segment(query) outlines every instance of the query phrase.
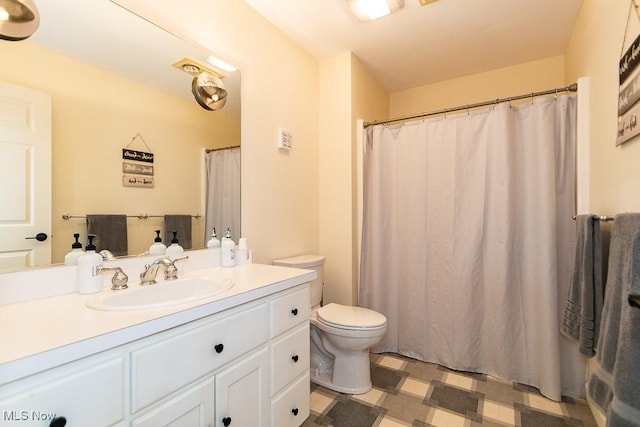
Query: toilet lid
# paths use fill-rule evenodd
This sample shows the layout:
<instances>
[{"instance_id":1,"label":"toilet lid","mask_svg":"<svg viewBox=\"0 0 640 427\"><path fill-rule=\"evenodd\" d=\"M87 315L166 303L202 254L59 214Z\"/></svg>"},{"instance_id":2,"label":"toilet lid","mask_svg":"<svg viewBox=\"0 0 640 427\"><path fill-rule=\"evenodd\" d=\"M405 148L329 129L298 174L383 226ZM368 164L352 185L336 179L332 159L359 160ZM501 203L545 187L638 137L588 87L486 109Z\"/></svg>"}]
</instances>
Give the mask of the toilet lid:
<instances>
[{"instance_id":1,"label":"toilet lid","mask_svg":"<svg viewBox=\"0 0 640 427\"><path fill-rule=\"evenodd\" d=\"M317 310L317 316L318 320L329 325L344 328L356 328L360 329L381 327L386 324L386 317L378 312L368 309L359 307L348 306L332 303L322 307Z\"/></svg>"}]
</instances>

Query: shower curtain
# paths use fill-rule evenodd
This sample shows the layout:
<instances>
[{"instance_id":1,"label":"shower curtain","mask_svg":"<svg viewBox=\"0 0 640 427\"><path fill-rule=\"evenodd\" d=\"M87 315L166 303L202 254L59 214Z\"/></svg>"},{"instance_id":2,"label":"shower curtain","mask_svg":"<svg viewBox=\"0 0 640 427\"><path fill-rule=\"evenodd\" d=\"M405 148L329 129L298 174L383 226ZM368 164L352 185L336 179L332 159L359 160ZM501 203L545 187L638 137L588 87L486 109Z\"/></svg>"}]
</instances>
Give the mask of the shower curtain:
<instances>
[{"instance_id":1,"label":"shower curtain","mask_svg":"<svg viewBox=\"0 0 640 427\"><path fill-rule=\"evenodd\" d=\"M231 228L235 242L237 242L241 232L240 227L240 148L227 149L214 151L205 154L206 186L205 233L204 239L205 243L210 239L212 227L215 227L219 238L224 237L227 228Z\"/></svg>"},{"instance_id":2,"label":"shower curtain","mask_svg":"<svg viewBox=\"0 0 640 427\"><path fill-rule=\"evenodd\" d=\"M576 95L537 99L515 108L506 102L485 110L397 125L377 125L366 128L364 164L364 199L359 304L384 313L388 320L388 332L373 352L394 352L459 370L479 372L537 387L545 396L559 401L563 394L584 395L584 370L572 368L574 372L561 372L564 366L575 366L577 350L559 336L559 314L566 299L574 237Z\"/></svg>"}]
</instances>

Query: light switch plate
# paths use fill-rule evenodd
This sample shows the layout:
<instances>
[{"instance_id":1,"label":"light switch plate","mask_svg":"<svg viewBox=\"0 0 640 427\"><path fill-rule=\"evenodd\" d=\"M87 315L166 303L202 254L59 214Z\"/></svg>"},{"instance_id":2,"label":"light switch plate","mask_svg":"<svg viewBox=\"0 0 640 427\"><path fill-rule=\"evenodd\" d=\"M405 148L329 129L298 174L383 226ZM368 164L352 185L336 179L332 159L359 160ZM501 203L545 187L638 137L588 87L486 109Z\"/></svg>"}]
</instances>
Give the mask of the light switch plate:
<instances>
[{"instance_id":1,"label":"light switch plate","mask_svg":"<svg viewBox=\"0 0 640 427\"><path fill-rule=\"evenodd\" d=\"M293 138L291 133L287 130L283 129L279 129L278 136L278 147L284 149L291 150L292 148L292 142Z\"/></svg>"}]
</instances>

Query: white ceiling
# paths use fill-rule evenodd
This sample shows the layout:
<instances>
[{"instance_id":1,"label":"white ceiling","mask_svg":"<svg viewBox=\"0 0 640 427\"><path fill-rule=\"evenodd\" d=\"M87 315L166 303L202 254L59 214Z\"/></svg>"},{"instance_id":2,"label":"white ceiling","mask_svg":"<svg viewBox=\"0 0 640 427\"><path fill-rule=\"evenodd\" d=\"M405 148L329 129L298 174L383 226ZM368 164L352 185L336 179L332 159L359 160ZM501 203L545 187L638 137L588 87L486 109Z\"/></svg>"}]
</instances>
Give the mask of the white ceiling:
<instances>
[{"instance_id":1,"label":"white ceiling","mask_svg":"<svg viewBox=\"0 0 640 427\"><path fill-rule=\"evenodd\" d=\"M417 0L405 0L405 9L376 21L361 23L349 13L345 0L245 0L248 4L318 59L325 59L349 51L355 54L374 77L391 92L526 62L564 54L583 0L440 0L422 7Z\"/></svg>"},{"instance_id":2,"label":"white ceiling","mask_svg":"<svg viewBox=\"0 0 640 427\"><path fill-rule=\"evenodd\" d=\"M191 45L112 2L107 0L37 0L36 5L40 14L40 25L36 32L27 41L72 58L115 73L179 97L196 102L191 92L192 76L173 67L172 64L186 57L203 62L211 52L205 52L202 48ZM221 73L225 75L223 80L229 93L227 102L222 112L240 116L240 73Z\"/></svg>"}]
</instances>

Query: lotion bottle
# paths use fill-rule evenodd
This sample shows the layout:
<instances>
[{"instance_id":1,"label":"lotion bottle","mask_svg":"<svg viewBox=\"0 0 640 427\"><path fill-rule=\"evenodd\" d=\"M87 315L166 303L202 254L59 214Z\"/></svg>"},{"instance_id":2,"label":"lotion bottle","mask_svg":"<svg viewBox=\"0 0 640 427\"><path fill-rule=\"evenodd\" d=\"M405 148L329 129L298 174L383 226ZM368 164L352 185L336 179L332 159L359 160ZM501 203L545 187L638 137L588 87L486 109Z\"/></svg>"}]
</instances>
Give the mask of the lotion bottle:
<instances>
[{"instance_id":1,"label":"lotion bottle","mask_svg":"<svg viewBox=\"0 0 640 427\"><path fill-rule=\"evenodd\" d=\"M212 227L211 238L207 243L207 249L211 249L212 253L213 267L219 267L221 263L221 241L217 238L216 231L215 227Z\"/></svg>"},{"instance_id":2,"label":"lotion bottle","mask_svg":"<svg viewBox=\"0 0 640 427\"><path fill-rule=\"evenodd\" d=\"M157 235L154 240L154 242L150 247L148 252L152 255L165 255L167 248L162 242L162 240L160 237L160 230L154 230Z\"/></svg>"},{"instance_id":3,"label":"lotion bottle","mask_svg":"<svg viewBox=\"0 0 640 427\"><path fill-rule=\"evenodd\" d=\"M221 246L221 263L222 267L231 267L235 266L235 243L232 239L231 229L227 228L226 236L222 239Z\"/></svg>"},{"instance_id":4,"label":"lotion bottle","mask_svg":"<svg viewBox=\"0 0 640 427\"><path fill-rule=\"evenodd\" d=\"M82 248L82 244L79 242L79 238L80 234L78 233L74 233L75 242L72 245L72 250L65 255L65 265L77 265L79 257L85 254Z\"/></svg>"},{"instance_id":5,"label":"lotion bottle","mask_svg":"<svg viewBox=\"0 0 640 427\"><path fill-rule=\"evenodd\" d=\"M81 294L88 294L97 293L102 290L102 278L100 274L97 270L97 267L102 265L103 257L96 252L96 247L93 243L93 239L97 236L91 234L87 236L89 241L87 245L85 254L78 258L78 292Z\"/></svg>"},{"instance_id":6,"label":"lotion bottle","mask_svg":"<svg viewBox=\"0 0 640 427\"><path fill-rule=\"evenodd\" d=\"M179 258L184 256L184 249L179 245L179 241L177 238L177 231L172 231L173 235L170 246L166 248L166 255L169 259L173 261ZM182 277L184 273L184 266L182 262L177 262L179 263L175 263L176 269L177 267L178 278Z\"/></svg>"}]
</instances>

